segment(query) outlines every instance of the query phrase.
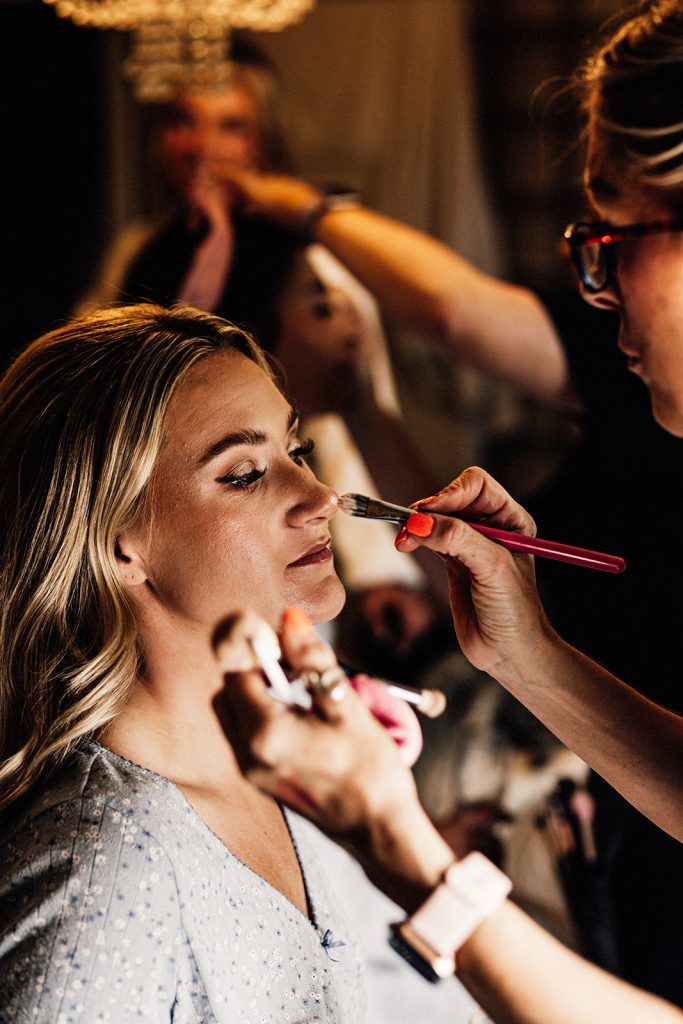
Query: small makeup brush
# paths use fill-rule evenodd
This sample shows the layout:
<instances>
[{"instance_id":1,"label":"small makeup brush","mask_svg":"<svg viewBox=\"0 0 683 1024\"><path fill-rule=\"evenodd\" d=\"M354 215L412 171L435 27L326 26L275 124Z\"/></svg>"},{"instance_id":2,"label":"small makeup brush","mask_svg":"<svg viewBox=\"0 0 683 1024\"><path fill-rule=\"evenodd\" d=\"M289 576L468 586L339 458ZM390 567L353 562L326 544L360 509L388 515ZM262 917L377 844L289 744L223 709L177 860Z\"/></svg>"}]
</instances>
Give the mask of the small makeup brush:
<instances>
[{"instance_id":1,"label":"small makeup brush","mask_svg":"<svg viewBox=\"0 0 683 1024\"><path fill-rule=\"evenodd\" d=\"M435 718L441 715L446 708L447 700L445 695L441 690L427 689L418 689L396 683L380 680L390 695L414 706L417 711L430 718Z\"/></svg>"},{"instance_id":2,"label":"small makeup brush","mask_svg":"<svg viewBox=\"0 0 683 1024\"><path fill-rule=\"evenodd\" d=\"M266 636L250 637L249 643L269 684L273 698L284 704L293 705L309 710L312 705L311 695L306 689L302 680L298 678L291 680L286 676L278 659L280 652L274 633L272 640ZM381 684L390 695L412 705L421 713L427 717L434 718L442 714L446 706L446 697L440 690L419 689L380 679L375 681Z\"/></svg>"},{"instance_id":3,"label":"small makeup brush","mask_svg":"<svg viewBox=\"0 0 683 1024\"><path fill-rule=\"evenodd\" d=\"M613 573L624 572L627 563L621 557L594 551L557 542L544 540L507 531L466 520L468 526L490 539L515 552L534 555ZM349 515L404 525L407 520L416 510L397 505L355 493L341 495L338 507Z\"/></svg>"}]
</instances>

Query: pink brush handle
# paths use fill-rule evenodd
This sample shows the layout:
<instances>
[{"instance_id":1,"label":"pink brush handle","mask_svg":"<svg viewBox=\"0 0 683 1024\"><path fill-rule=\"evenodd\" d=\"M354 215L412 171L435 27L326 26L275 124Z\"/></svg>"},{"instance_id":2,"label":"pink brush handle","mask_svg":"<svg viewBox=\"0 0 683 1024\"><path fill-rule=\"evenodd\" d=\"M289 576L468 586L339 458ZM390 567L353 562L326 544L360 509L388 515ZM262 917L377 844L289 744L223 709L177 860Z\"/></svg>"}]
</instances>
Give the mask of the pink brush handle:
<instances>
[{"instance_id":1,"label":"pink brush handle","mask_svg":"<svg viewBox=\"0 0 683 1024\"><path fill-rule=\"evenodd\" d=\"M534 555L613 573L619 573L624 571L626 563L621 557L589 550L561 543L523 535L471 522L467 522L471 528L512 551Z\"/></svg>"}]
</instances>

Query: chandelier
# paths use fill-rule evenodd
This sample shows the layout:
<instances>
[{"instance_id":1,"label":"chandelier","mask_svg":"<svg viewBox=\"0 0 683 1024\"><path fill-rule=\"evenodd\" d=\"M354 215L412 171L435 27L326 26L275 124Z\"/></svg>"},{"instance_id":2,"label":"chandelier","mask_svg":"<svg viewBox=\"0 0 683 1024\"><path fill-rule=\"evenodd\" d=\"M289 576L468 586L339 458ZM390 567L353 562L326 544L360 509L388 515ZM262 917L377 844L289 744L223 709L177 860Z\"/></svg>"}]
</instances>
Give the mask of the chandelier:
<instances>
[{"instance_id":1,"label":"chandelier","mask_svg":"<svg viewBox=\"0 0 683 1024\"><path fill-rule=\"evenodd\" d=\"M229 57L231 29L248 29L260 31L278 31L298 21L313 8L317 0L44 0L56 9L57 14L79 25L131 31L133 35L133 50L124 65L124 72L133 81L138 97L147 102L167 99L180 88L217 88L230 83L232 73Z\"/></svg>"}]
</instances>

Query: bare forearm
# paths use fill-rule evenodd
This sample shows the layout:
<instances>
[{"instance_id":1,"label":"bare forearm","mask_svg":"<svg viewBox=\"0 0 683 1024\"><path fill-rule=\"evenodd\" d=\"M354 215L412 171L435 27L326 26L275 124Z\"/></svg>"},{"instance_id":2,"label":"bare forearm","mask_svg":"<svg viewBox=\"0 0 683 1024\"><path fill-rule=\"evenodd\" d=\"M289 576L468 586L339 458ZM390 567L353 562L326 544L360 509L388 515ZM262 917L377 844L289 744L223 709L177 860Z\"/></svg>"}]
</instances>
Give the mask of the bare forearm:
<instances>
[{"instance_id":1,"label":"bare forearm","mask_svg":"<svg viewBox=\"0 0 683 1024\"><path fill-rule=\"evenodd\" d=\"M480 926L458 954L458 975L470 992L497 1024L625 1024L681 1024L683 1014L672 1006L615 978L571 952L544 931L509 901Z\"/></svg>"},{"instance_id":2,"label":"bare forearm","mask_svg":"<svg viewBox=\"0 0 683 1024\"><path fill-rule=\"evenodd\" d=\"M556 637L540 640L538 650L528 650L517 664L502 664L492 674L558 736L563 743L575 752L629 801L660 827L683 841L683 719L651 702L575 649Z\"/></svg>"},{"instance_id":3,"label":"bare forearm","mask_svg":"<svg viewBox=\"0 0 683 1024\"><path fill-rule=\"evenodd\" d=\"M458 976L476 1000L497 1024L625 1024L681 1024L683 1014L676 1008L613 977L564 947L508 900L493 915L482 923L457 953ZM452 860L452 853L424 816L421 808L405 806L390 820L375 822L363 847L363 861L370 878L410 914L435 888Z\"/></svg>"},{"instance_id":4,"label":"bare forearm","mask_svg":"<svg viewBox=\"0 0 683 1024\"><path fill-rule=\"evenodd\" d=\"M568 363L557 333L542 303L533 292L486 275L435 238L363 207L327 208L319 190L299 179L234 171L225 174L232 189L238 188L243 204L254 213L271 218L284 226L311 231L375 294L386 314L406 323L448 347L457 358L497 380L507 383L541 400L562 404L573 402Z\"/></svg>"},{"instance_id":5,"label":"bare forearm","mask_svg":"<svg viewBox=\"0 0 683 1024\"><path fill-rule=\"evenodd\" d=\"M541 399L554 402L568 401L569 375L565 355L548 314L533 292L484 274L442 243L404 224L365 209L325 212L316 225L317 237L341 259L375 295L389 315L402 320L446 345L458 358L486 374L511 384Z\"/></svg>"}]
</instances>

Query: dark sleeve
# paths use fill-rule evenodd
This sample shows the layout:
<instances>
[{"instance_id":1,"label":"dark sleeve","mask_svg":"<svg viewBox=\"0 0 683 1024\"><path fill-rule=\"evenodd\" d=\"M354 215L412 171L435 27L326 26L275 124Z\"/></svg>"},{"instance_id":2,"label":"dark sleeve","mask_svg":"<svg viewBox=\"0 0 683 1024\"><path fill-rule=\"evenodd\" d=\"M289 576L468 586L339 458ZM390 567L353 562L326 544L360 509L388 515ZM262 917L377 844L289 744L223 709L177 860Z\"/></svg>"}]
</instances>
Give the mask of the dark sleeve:
<instances>
[{"instance_id":1,"label":"dark sleeve","mask_svg":"<svg viewBox=\"0 0 683 1024\"><path fill-rule=\"evenodd\" d=\"M683 440L667 433L653 418L648 390L640 379L628 371L624 355L618 348L618 319L590 306L579 297L543 297L568 354L574 386L584 404L582 443L562 467L557 477L528 503L541 535L625 557L627 569L621 576L570 568L545 560L537 560L537 578L550 619L563 636L648 697L676 711L680 710L680 667L683 662L683 588L681 582L683 547L678 496L683 493Z\"/></svg>"},{"instance_id":2,"label":"dark sleeve","mask_svg":"<svg viewBox=\"0 0 683 1024\"><path fill-rule=\"evenodd\" d=\"M207 228L205 224L195 231L191 231L187 228L183 217L179 216L168 222L157 232L137 255L126 272L121 288L121 300L127 302L143 301L154 302L164 306L170 306L176 301L183 281L190 267L195 251L205 236Z\"/></svg>"}]
</instances>

